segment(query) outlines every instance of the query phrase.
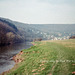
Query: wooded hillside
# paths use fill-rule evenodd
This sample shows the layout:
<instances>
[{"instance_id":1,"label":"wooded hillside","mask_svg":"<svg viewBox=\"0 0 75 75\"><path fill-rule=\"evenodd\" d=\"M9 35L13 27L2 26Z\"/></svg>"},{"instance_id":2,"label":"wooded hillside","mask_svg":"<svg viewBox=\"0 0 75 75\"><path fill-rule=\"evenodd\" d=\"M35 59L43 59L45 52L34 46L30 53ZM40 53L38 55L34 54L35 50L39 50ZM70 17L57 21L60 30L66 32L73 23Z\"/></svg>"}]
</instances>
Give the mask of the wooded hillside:
<instances>
[{"instance_id":1,"label":"wooded hillside","mask_svg":"<svg viewBox=\"0 0 75 75\"><path fill-rule=\"evenodd\" d=\"M16 26L4 20L1 20L0 18L0 44L1 46L6 45L12 44L15 43L22 42L23 41L21 36L20 35L18 30Z\"/></svg>"}]
</instances>

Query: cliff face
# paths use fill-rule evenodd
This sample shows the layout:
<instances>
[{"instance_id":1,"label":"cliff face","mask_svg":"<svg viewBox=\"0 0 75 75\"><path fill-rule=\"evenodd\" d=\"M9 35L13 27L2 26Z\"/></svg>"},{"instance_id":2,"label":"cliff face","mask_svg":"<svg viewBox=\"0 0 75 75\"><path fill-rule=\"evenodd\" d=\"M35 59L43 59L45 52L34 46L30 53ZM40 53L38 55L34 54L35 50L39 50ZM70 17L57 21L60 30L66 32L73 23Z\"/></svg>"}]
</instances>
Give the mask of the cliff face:
<instances>
[{"instance_id":1,"label":"cliff face","mask_svg":"<svg viewBox=\"0 0 75 75\"><path fill-rule=\"evenodd\" d=\"M7 21L0 19L0 46L7 45L15 43L18 43L23 41L21 36L20 36L19 32L17 28L14 24L10 23Z\"/></svg>"}]
</instances>

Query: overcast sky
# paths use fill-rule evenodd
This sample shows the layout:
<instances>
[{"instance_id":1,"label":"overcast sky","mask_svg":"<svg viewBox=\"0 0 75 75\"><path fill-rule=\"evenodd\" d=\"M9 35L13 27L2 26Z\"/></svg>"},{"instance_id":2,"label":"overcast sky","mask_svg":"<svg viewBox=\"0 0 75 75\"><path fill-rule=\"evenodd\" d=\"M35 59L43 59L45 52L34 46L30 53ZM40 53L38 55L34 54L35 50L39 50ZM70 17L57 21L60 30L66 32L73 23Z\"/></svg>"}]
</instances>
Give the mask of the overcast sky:
<instances>
[{"instance_id":1,"label":"overcast sky","mask_svg":"<svg viewBox=\"0 0 75 75\"><path fill-rule=\"evenodd\" d=\"M73 23L71 24L75 23L75 0L0 0L0 17L8 18L13 20L22 22L32 24L68 24L66 23L70 24Z\"/></svg>"}]
</instances>

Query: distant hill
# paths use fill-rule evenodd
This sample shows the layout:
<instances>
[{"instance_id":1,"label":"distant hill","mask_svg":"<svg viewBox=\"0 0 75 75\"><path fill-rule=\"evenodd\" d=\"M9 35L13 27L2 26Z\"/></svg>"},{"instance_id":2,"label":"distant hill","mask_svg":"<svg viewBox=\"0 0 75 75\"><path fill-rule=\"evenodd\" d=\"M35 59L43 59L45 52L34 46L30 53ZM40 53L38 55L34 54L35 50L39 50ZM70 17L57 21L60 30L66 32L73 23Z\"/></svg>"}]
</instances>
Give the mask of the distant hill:
<instances>
[{"instance_id":1,"label":"distant hill","mask_svg":"<svg viewBox=\"0 0 75 75\"><path fill-rule=\"evenodd\" d=\"M22 42L22 38L19 33L19 31L15 25L5 20L0 18L0 46L11 44L16 43Z\"/></svg>"},{"instance_id":2,"label":"distant hill","mask_svg":"<svg viewBox=\"0 0 75 75\"><path fill-rule=\"evenodd\" d=\"M24 40L25 41L33 41L33 39L38 38L43 38L43 35L41 35L41 31L37 29L33 28L34 27L30 25L32 24L23 23L15 21L13 21L9 19L5 18L0 18L3 20L9 22L14 25L16 26L19 31L20 34ZM39 32L38 34L36 33Z\"/></svg>"},{"instance_id":3,"label":"distant hill","mask_svg":"<svg viewBox=\"0 0 75 75\"><path fill-rule=\"evenodd\" d=\"M72 36L75 36L75 24L31 24L23 23L15 21L9 20L11 19L4 18L0 18L2 20L12 28L13 29L8 28L10 29L7 30L11 29L9 30L12 30L13 33L16 33L20 35L24 41L33 41L35 39L39 39L40 38L44 40L59 40L68 39Z\"/></svg>"},{"instance_id":4,"label":"distant hill","mask_svg":"<svg viewBox=\"0 0 75 75\"><path fill-rule=\"evenodd\" d=\"M33 24L30 26L33 26L33 28L41 30L41 32L44 32L42 34L46 33L47 37L49 35L51 39L51 36L56 37L64 37L71 36L75 35L75 24Z\"/></svg>"}]
</instances>

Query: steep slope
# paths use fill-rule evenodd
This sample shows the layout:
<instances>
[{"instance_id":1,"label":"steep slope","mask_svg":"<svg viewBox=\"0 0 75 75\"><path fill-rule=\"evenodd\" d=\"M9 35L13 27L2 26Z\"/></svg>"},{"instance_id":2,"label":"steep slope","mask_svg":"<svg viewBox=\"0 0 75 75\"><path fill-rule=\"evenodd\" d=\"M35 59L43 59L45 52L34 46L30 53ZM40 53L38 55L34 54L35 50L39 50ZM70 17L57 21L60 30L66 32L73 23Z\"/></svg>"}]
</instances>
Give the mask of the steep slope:
<instances>
[{"instance_id":1,"label":"steep slope","mask_svg":"<svg viewBox=\"0 0 75 75\"><path fill-rule=\"evenodd\" d=\"M38 38L43 38L43 35L42 35L40 30L38 29L32 28L34 27L30 25L32 24L23 23L15 21L9 20L11 19L1 18L2 19L9 22L13 24L18 28L19 32L25 41L33 41L33 39ZM38 32L39 32L39 33L38 34Z\"/></svg>"},{"instance_id":2,"label":"steep slope","mask_svg":"<svg viewBox=\"0 0 75 75\"><path fill-rule=\"evenodd\" d=\"M3 45L1 46L11 44L15 43L22 42L22 38L19 33L19 31L15 25L7 21L0 18L0 45Z\"/></svg>"}]
</instances>

